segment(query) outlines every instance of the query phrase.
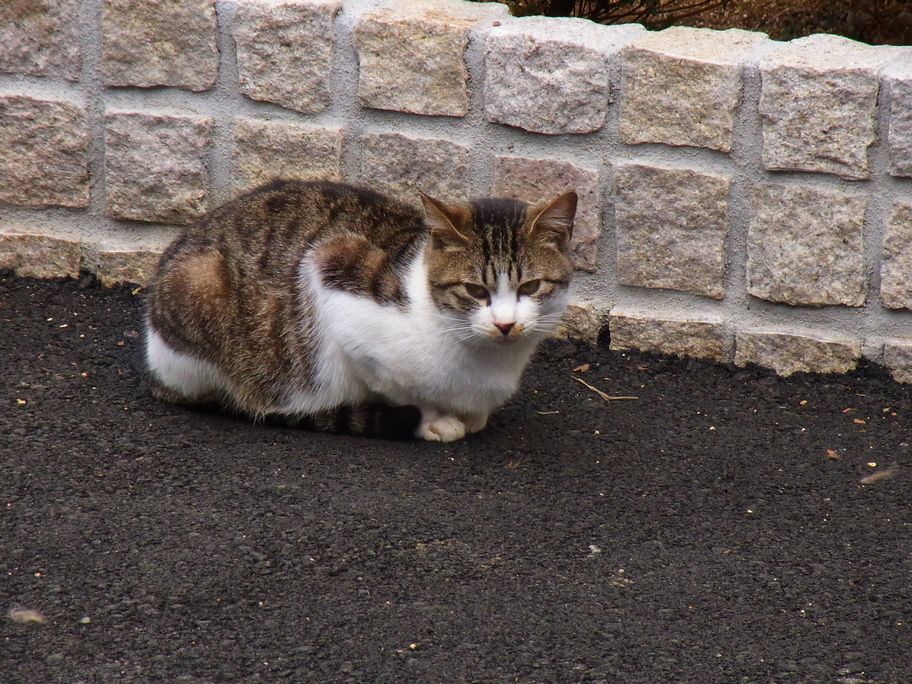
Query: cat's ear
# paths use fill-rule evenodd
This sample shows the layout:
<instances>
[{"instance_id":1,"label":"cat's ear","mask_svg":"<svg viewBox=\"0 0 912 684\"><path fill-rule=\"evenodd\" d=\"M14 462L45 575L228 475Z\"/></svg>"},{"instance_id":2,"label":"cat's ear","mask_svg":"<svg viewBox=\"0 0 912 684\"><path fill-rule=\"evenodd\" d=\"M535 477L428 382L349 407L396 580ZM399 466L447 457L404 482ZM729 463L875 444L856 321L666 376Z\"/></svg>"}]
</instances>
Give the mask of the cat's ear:
<instances>
[{"instance_id":1,"label":"cat's ear","mask_svg":"<svg viewBox=\"0 0 912 684\"><path fill-rule=\"evenodd\" d=\"M530 211L533 218L527 231L527 237L532 240L540 240L551 243L561 249L565 249L572 236L574 220L576 212L578 198L575 191L568 191L550 202L533 207Z\"/></svg>"},{"instance_id":2,"label":"cat's ear","mask_svg":"<svg viewBox=\"0 0 912 684\"><path fill-rule=\"evenodd\" d=\"M470 241L467 235L460 228L463 223L463 212L458 208L451 207L419 191L420 196L423 204L428 225L430 229L432 244L435 248L445 249L462 248L468 245Z\"/></svg>"}]
</instances>

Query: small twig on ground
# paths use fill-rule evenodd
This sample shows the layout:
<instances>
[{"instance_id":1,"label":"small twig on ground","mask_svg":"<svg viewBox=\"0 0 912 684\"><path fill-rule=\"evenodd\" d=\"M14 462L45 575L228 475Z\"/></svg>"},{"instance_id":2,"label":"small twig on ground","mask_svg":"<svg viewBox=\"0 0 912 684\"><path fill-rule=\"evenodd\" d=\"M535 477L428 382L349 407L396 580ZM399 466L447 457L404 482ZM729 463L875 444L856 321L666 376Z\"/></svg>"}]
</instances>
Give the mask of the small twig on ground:
<instances>
[{"instance_id":1,"label":"small twig on ground","mask_svg":"<svg viewBox=\"0 0 912 684\"><path fill-rule=\"evenodd\" d=\"M571 375L570 377L600 396L603 400L608 401L631 400L638 400L640 397L632 396L612 396L593 386L580 378Z\"/></svg>"},{"instance_id":2,"label":"small twig on ground","mask_svg":"<svg viewBox=\"0 0 912 684\"><path fill-rule=\"evenodd\" d=\"M8 611L8 616L11 621L21 624L28 624L32 623L39 624L46 624L46 619L42 613L37 610L14 606Z\"/></svg>"},{"instance_id":3,"label":"small twig on ground","mask_svg":"<svg viewBox=\"0 0 912 684\"><path fill-rule=\"evenodd\" d=\"M869 485L889 479L898 474L899 468L895 466L876 472L860 479L859 483L863 485Z\"/></svg>"}]
</instances>

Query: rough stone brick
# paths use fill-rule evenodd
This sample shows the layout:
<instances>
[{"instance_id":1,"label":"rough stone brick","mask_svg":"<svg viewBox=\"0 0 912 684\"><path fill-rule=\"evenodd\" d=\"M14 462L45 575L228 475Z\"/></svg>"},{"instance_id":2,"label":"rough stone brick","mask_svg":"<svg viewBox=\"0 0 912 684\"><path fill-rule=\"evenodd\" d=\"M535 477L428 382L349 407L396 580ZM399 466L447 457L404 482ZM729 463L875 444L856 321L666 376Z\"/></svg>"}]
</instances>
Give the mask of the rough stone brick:
<instances>
[{"instance_id":1,"label":"rough stone brick","mask_svg":"<svg viewBox=\"0 0 912 684\"><path fill-rule=\"evenodd\" d=\"M340 0L242 0L238 4L232 31L237 47L237 61L241 93L255 100L270 102L304 113L318 112L329 106L331 100L328 79L330 73L334 38L334 19L341 6Z\"/></svg>"},{"instance_id":2,"label":"rough stone brick","mask_svg":"<svg viewBox=\"0 0 912 684\"><path fill-rule=\"evenodd\" d=\"M812 187L767 184L755 187L752 198L753 214L748 232L747 278L749 293L763 299L795 305L833 305L860 306L864 304L866 292L862 231L867 198Z\"/></svg>"},{"instance_id":3,"label":"rough stone brick","mask_svg":"<svg viewBox=\"0 0 912 684\"><path fill-rule=\"evenodd\" d=\"M59 238L26 232L27 228L23 226L21 233L17 228L8 232L0 232L0 268L13 269L19 276L34 278L77 278L82 264L82 249L79 241Z\"/></svg>"},{"instance_id":4,"label":"rough stone brick","mask_svg":"<svg viewBox=\"0 0 912 684\"><path fill-rule=\"evenodd\" d=\"M495 161L495 176L493 193L497 196L508 196L532 203L537 203L555 198L563 192L576 189L579 199L570 250L575 267L589 271L595 271L597 264L597 244L600 233L598 174L596 170L585 168L566 161L506 156L498 156Z\"/></svg>"},{"instance_id":5,"label":"rough stone brick","mask_svg":"<svg viewBox=\"0 0 912 684\"><path fill-rule=\"evenodd\" d=\"M912 204L901 202L895 205L888 220L887 228L884 236L881 269L881 294L883 305L889 308L903 308L912 309Z\"/></svg>"},{"instance_id":6,"label":"rough stone brick","mask_svg":"<svg viewBox=\"0 0 912 684\"><path fill-rule=\"evenodd\" d=\"M763 134L763 160L767 169L832 173L848 179L866 179L870 176L868 148L876 139L876 109L881 69L898 54L896 48L872 47L833 35L815 35L785 44L761 60L762 90L760 105Z\"/></svg>"},{"instance_id":7,"label":"rough stone brick","mask_svg":"<svg viewBox=\"0 0 912 684\"><path fill-rule=\"evenodd\" d=\"M889 136L890 162L890 171L893 176L912 176L912 56L891 67L891 72L888 77L891 93L891 112Z\"/></svg>"},{"instance_id":8,"label":"rough stone brick","mask_svg":"<svg viewBox=\"0 0 912 684\"><path fill-rule=\"evenodd\" d=\"M61 76L70 80L78 80L81 68L81 55L79 46L78 25L79 0L4 0L0 5L0 71L38 76Z\"/></svg>"},{"instance_id":9,"label":"rough stone brick","mask_svg":"<svg viewBox=\"0 0 912 684\"><path fill-rule=\"evenodd\" d=\"M464 56L471 28L480 22L490 23L496 19L505 19L510 16L505 5L468 3L461 0L401 0L386 5L361 17L355 33L360 65L358 91L361 104L366 107L430 115L465 116L469 108L468 77Z\"/></svg>"},{"instance_id":10,"label":"rough stone brick","mask_svg":"<svg viewBox=\"0 0 912 684\"><path fill-rule=\"evenodd\" d=\"M133 0L104 0L102 16L102 51L101 72L105 84L115 86L173 86L198 91L207 90L214 85L218 75L219 53L217 45L217 24L214 0L181 0L177 2L137 2Z\"/></svg>"},{"instance_id":11,"label":"rough stone brick","mask_svg":"<svg viewBox=\"0 0 912 684\"><path fill-rule=\"evenodd\" d=\"M16 205L86 207L89 203L88 145L90 141L85 108L71 102L39 99L17 95L0 95L0 201Z\"/></svg>"},{"instance_id":12,"label":"rough stone brick","mask_svg":"<svg viewBox=\"0 0 912 684\"><path fill-rule=\"evenodd\" d=\"M269 121L239 117L235 121L234 133L236 145L234 189L244 190L276 178L341 180L341 155L342 129L311 126L282 121Z\"/></svg>"},{"instance_id":13,"label":"rough stone brick","mask_svg":"<svg viewBox=\"0 0 912 684\"><path fill-rule=\"evenodd\" d=\"M105 162L107 209L110 216L125 219L181 224L188 223L206 211L209 191L209 177L205 161L211 141L212 122L210 118L125 112L111 112L106 115L106 151Z\"/></svg>"},{"instance_id":14,"label":"rough stone brick","mask_svg":"<svg viewBox=\"0 0 912 684\"><path fill-rule=\"evenodd\" d=\"M419 190L445 202L463 201L469 198L468 181L470 161L470 148L446 140L408 136L396 133L371 133L361 136L362 155L360 177L361 181L389 192L407 202L420 206Z\"/></svg>"},{"instance_id":15,"label":"rough stone brick","mask_svg":"<svg viewBox=\"0 0 912 684\"><path fill-rule=\"evenodd\" d=\"M610 93L610 60L616 52L644 31L639 25L609 26L599 25L585 20L530 17L507 22L491 30L485 43L485 110L487 120L546 134L587 133L600 129L605 123Z\"/></svg>"},{"instance_id":16,"label":"rough stone brick","mask_svg":"<svg viewBox=\"0 0 912 684\"><path fill-rule=\"evenodd\" d=\"M794 333L753 329L736 332L735 364L739 366L754 364L772 369L779 375L788 376L796 372L843 373L854 370L861 355L861 342L853 338L836 335L803 335Z\"/></svg>"},{"instance_id":17,"label":"rough stone brick","mask_svg":"<svg viewBox=\"0 0 912 684\"><path fill-rule=\"evenodd\" d=\"M620 308L612 310L609 318L610 348L615 350L632 349L647 352L726 361L725 345L727 333L723 322L716 318L675 318L658 316L652 313L629 309Z\"/></svg>"},{"instance_id":18,"label":"rough stone brick","mask_svg":"<svg viewBox=\"0 0 912 684\"><path fill-rule=\"evenodd\" d=\"M883 363L897 382L904 383L912 383L912 342L901 340L890 340L885 343L884 350Z\"/></svg>"},{"instance_id":19,"label":"rough stone brick","mask_svg":"<svg viewBox=\"0 0 912 684\"><path fill-rule=\"evenodd\" d=\"M617 269L619 282L624 285L681 290L719 299L724 298L725 246L728 229L728 198L731 179L727 176L694 171L626 163L616 168L616 198Z\"/></svg>"},{"instance_id":20,"label":"rough stone brick","mask_svg":"<svg viewBox=\"0 0 912 684\"><path fill-rule=\"evenodd\" d=\"M146 249L101 249L98 253L96 276L103 286L110 287L126 283L142 285L148 284L156 272L162 251Z\"/></svg>"},{"instance_id":21,"label":"rough stone brick","mask_svg":"<svg viewBox=\"0 0 912 684\"><path fill-rule=\"evenodd\" d=\"M660 32L650 33L627 46L623 51L626 80L626 94L621 104L620 133L622 141L629 144L658 143L704 147L727 152L731 151L735 116L740 96L742 67L757 44L767 40L765 34L737 30L717 31L684 27L676 27Z\"/></svg>"},{"instance_id":22,"label":"rough stone brick","mask_svg":"<svg viewBox=\"0 0 912 684\"><path fill-rule=\"evenodd\" d=\"M594 345L598 342L599 336L607 321L609 313L607 309L598 306L589 302L574 302L569 305L560 323L554 331L554 337L558 339L579 339Z\"/></svg>"}]
</instances>

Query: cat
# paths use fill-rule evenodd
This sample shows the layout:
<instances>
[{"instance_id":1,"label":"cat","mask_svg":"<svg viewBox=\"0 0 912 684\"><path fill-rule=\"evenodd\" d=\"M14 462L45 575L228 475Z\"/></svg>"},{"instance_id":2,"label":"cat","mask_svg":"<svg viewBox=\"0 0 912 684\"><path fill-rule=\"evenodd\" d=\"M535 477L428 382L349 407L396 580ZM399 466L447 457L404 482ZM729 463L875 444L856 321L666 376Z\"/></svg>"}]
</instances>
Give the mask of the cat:
<instances>
[{"instance_id":1,"label":"cat","mask_svg":"<svg viewBox=\"0 0 912 684\"><path fill-rule=\"evenodd\" d=\"M515 394L521 374L537 344L555 327L567 305L572 268L568 253L578 197L573 191L533 206L513 199L485 198L462 204L448 204L421 193L422 210L365 188L335 182L278 180L251 191L209 212L167 247L148 290L146 313L146 357L153 394L163 401L187 404L212 402L255 419L274 417L301 422L316 430L373 434L407 434L430 441L454 441L485 427L489 414Z\"/></svg>"}]
</instances>

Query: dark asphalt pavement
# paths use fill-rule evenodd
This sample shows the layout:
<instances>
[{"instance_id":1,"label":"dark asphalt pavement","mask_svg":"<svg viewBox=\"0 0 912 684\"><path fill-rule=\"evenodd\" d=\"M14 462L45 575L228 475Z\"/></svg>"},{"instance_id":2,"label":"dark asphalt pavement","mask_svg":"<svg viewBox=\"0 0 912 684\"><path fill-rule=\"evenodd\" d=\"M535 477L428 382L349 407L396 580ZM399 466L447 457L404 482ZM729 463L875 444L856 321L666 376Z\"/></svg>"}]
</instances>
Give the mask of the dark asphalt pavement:
<instances>
[{"instance_id":1,"label":"dark asphalt pavement","mask_svg":"<svg viewBox=\"0 0 912 684\"><path fill-rule=\"evenodd\" d=\"M549 342L528 371L522 391L480 435L452 445L381 441L303 432L158 404L149 395L139 367L141 293L0 277L0 672L2 683L88 682L817 682L912 683L912 513L910 509L912 392L871 367L845 377L776 378L772 374ZM610 394L639 398L606 402L573 375ZM45 623L24 621L15 607L40 611Z\"/></svg>"}]
</instances>

